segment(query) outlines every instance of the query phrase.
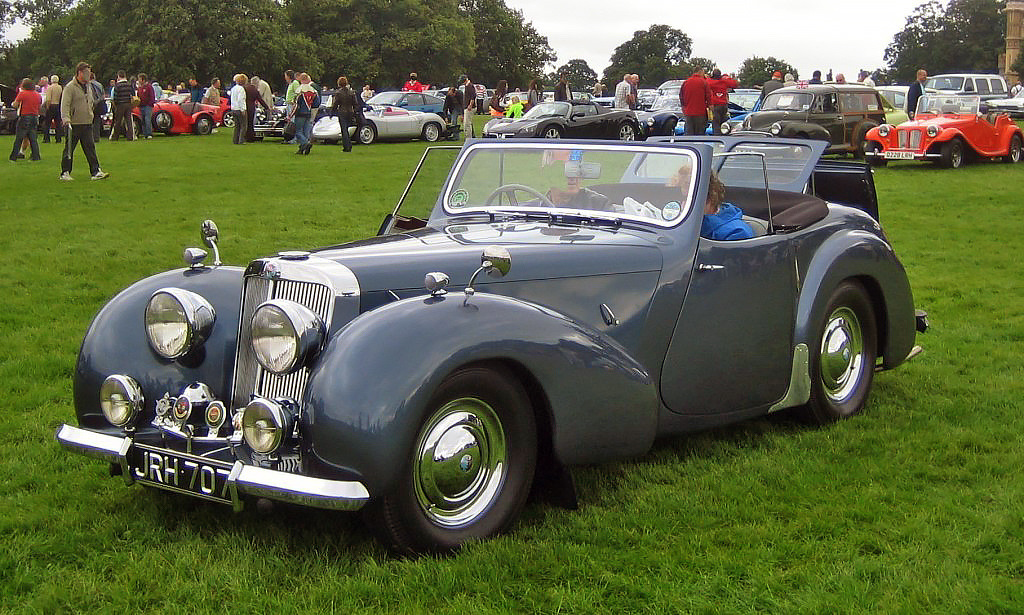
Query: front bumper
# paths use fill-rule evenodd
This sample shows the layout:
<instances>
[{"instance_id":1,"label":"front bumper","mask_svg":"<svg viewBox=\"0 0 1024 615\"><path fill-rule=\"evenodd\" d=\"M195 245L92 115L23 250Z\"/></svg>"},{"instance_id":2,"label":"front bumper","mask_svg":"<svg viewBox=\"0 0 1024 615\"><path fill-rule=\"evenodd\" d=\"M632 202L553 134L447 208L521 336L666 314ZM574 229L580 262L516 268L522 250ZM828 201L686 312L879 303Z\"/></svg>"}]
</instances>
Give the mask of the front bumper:
<instances>
[{"instance_id":1,"label":"front bumper","mask_svg":"<svg viewBox=\"0 0 1024 615\"><path fill-rule=\"evenodd\" d=\"M242 510L242 496L259 497L306 506L334 510L356 510L365 505L370 496L364 485L357 481L339 481L312 477L244 464L240 461L234 461L226 480L226 491L235 510ZM120 437L62 424L56 433L56 439L66 450L108 462L118 469L129 485L135 480L129 464L129 453L135 444L130 437ZM182 491L155 483L147 482L151 486L177 491ZM180 452L167 450L168 455L180 456Z\"/></svg>"},{"instance_id":2,"label":"front bumper","mask_svg":"<svg viewBox=\"0 0 1024 615\"><path fill-rule=\"evenodd\" d=\"M865 151L864 156L868 159L901 160L917 160L921 161L928 160L933 160L941 158L941 153L936 152L932 153L909 150L887 150L878 151ZM884 152L898 152L899 156L886 156Z\"/></svg>"}]
</instances>

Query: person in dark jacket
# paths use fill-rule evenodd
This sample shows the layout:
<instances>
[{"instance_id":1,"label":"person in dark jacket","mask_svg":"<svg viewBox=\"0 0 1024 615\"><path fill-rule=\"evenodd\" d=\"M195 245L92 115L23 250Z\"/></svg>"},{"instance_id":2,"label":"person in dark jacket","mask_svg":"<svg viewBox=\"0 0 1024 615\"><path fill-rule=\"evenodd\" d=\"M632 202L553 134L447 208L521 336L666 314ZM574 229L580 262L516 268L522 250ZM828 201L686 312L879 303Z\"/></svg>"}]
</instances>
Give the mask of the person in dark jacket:
<instances>
[{"instance_id":1,"label":"person in dark jacket","mask_svg":"<svg viewBox=\"0 0 1024 615\"><path fill-rule=\"evenodd\" d=\"M257 104L264 107L268 117L270 117L271 110L263 100L257 87L248 81L242 86L245 92L246 100L247 126L246 137L247 142L256 142L256 136L254 128L255 112Z\"/></svg>"},{"instance_id":2,"label":"person in dark jacket","mask_svg":"<svg viewBox=\"0 0 1024 615\"><path fill-rule=\"evenodd\" d=\"M916 72L917 80L909 87L906 102L906 109L909 119L914 119L920 97L925 93L925 89L924 85L927 79L927 71L920 69Z\"/></svg>"},{"instance_id":3,"label":"person in dark jacket","mask_svg":"<svg viewBox=\"0 0 1024 615\"><path fill-rule=\"evenodd\" d=\"M140 72L138 79L137 97L139 98L139 107L141 119L142 137L148 139L152 139L152 124L153 106L155 102L155 97L153 88L148 79L146 74Z\"/></svg>"},{"instance_id":4,"label":"person in dark jacket","mask_svg":"<svg viewBox=\"0 0 1024 615\"><path fill-rule=\"evenodd\" d=\"M337 79L338 89L332 94L332 113L339 121L344 152L351 152L352 142L349 136L349 127L355 125L358 129L357 116L357 109L361 108L362 102L349 85L347 77L342 76Z\"/></svg>"},{"instance_id":5,"label":"person in dark jacket","mask_svg":"<svg viewBox=\"0 0 1024 615\"><path fill-rule=\"evenodd\" d=\"M463 85L463 100L464 104L463 115L463 129L465 138L473 138L474 134L473 117L477 106L476 97L476 89L474 85L468 77L464 75L460 77L460 81Z\"/></svg>"},{"instance_id":6,"label":"person in dark jacket","mask_svg":"<svg viewBox=\"0 0 1024 615\"><path fill-rule=\"evenodd\" d=\"M135 90L127 80L124 71L118 71L111 101L114 107L113 124L111 128L110 141L117 141L122 134L130 141L134 139L134 124L132 110L132 100Z\"/></svg>"},{"instance_id":7,"label":"person in dark jacket","mask_svg":"<svg viewBox=\"0 0 1024 615\"><path fill-rule=\"evenodd\" d=\"M783 87L782 76L781 71L774 71L772 78L767 81L762 85L762 89L760 97L760 100L763 101L767 95L779 88Z\"/></svg>"},{"instance_id":8,"label":"person in dark jacket","mask_svg":"<svg viewBox=\"0 0 1024 615\"><path fill-rule=\"evenodd\" d=\"M95 79L95 74L89 83L95 102L93 112L93 133L94 143L98 143L102 135L103 117L108 111L106 100L106 93L99 81Z\"/></svg>"},{"instance_id":9,"label":"person in dark jacket","mask_svg":"<svg viewBox=\"0 0 1024 615\"><path fill-rule=\"evenodd\" d=\"M505 117L505 109L501 102L507 92L507 80L499 80L494 94L491 98L489 104L491 117Z\"/></svg>"},{"instance_id":10,"label":"person in dark jacket","mask_svg":"<svg viewBox=\"0 0 1024 615\"><path fill-rule=\"evenodd\" d=\"M569 102L569 89L565 75L560 75L559 83L556 86L554 90L554 100L558 101Z\"/></svg>"},{"instance_id":11,"label":"person in dark jacket","mask_svg":"<svg viewBox=\"0 0 1024 615\"><path fill-rule=\"evenodd\" d=\"M742 218L743 212L737 207L729 203L724 203L725 193L725 187L718 177L716 172L712 170L710 175L708 193L702 222L701 237L716 240L734 240L750 238L754 236L752 229Z\"/></svg>"},{"instance_id":12,"label":"person in dark jacket","mask_svg":"<svg viewBox=\"0 0 1024 615\"><path fill-rule=\"evenodd\" d=\"M448 88L445 97L442 116L446 118L449 124L453 126L457 125L459 116L464 109L462 93L455 87L453 86Z\"/></svg>"}]
</instances>

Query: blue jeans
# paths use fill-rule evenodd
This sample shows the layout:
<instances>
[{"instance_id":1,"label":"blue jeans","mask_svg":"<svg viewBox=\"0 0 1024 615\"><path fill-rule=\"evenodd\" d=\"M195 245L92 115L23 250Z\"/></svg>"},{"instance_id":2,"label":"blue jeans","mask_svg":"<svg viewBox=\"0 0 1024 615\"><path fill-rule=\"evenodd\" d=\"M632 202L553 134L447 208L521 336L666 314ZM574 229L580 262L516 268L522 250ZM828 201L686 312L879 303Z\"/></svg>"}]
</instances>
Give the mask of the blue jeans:
<instances>
[{"instance_id":1,"label":"blue jeans","mask_svg":"<svg viewBox=\"0 0 1024 615\"><path fill-rule=\"evenodd\" d=\"M142 132L143 136L149 137L152 136L152 124L153 106L140 106L141 122Z\"/></svg>"},{"instance_id":2,"label":"blue jeans","mask_svg":"<svg viewBox=\"0 0 1024 615\"><path fill-rule=\"evenodd\" d=\"M309 133L312 128L312 123L310 117L295 116L293 120L295 127L295 137L301 147L308 144L310 140Z\"/></svg>"},{"instance_id":3,"label":"blue jeans","mask_svg":"<svg viewBox=\"0 0 1024 615\"><path fill-rule=\"evenodd\" d=\"M38 123L38 115L25 115L18 118L17 123L16 134L10 160L17 160L21 144L24 138L28 138L30 143L31 151L31 159L36 161L40 160L40 152L36 134Z\"/></svg>"}]
</instances>

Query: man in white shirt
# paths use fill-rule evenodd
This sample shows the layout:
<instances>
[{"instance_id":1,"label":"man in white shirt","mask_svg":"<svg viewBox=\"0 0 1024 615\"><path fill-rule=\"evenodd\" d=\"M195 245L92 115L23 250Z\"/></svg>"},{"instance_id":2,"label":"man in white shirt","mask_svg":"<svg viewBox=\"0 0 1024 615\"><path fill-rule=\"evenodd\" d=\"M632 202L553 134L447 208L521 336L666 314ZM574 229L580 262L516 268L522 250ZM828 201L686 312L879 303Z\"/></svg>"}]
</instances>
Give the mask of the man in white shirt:
<instances>
[{"instance_id":1,"label":"man in white shirt","mask_svg":"<svg viewBox=\"0 0 1024 615\"><path fill-rule=\"evenodd\" d=\"M631 86L630 79L631 75L627 72L624 76L622 81L616 85L614 99L614 108L621 109L630 109Z\"/></svg>"},{"instance_id":2,"label":"man in white shirt","mask_svg":"<svg viewBox=\"0 0 1024 615\"><path fill-rule=\"evenodd\" d=\"M245 144L248 124L246 112L246 94L243 86L248 82L247 76L243 74L236 74L233 79L236 85L232 87L229 91L231 113L234 114L235 120L233 138L233 144Z\"/></svg>"}]
</instances>

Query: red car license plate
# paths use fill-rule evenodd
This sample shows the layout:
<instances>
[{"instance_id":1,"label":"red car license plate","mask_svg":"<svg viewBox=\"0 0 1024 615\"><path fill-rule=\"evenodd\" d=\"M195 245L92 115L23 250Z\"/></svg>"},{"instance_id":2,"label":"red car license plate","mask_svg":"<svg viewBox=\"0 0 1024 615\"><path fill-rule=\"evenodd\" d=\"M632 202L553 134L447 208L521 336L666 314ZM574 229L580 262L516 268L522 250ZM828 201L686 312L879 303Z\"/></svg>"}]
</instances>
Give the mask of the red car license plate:
<instances>
[{"instance_id":1,"label":"red car license plate","mask_svg":"<svg viewBox=\"0 0 1024 615\"><path fill-rule=\"evenodd\" d=\"M910 151L885 150L883 153L884 158L889 159L895 159L910 160L914 159L915 153L916 152Z\"/></svg>"},{"instance_id":2,"label":"red car license plate","mask_svg":"<svg viewBox=\"0 0 1024 615\"><path fill-rule=\"evenodd\" d=\"M140 483L209 500L228 504L232 503L227 481L233 465L227 463L189 454L135 443L131 448L129 455L132 476Z\"/></svg>"}]
</instances>

